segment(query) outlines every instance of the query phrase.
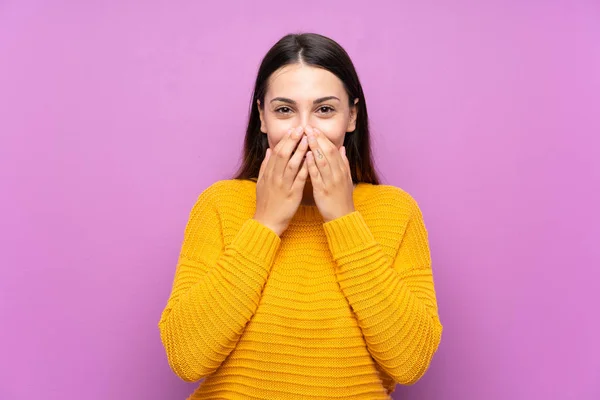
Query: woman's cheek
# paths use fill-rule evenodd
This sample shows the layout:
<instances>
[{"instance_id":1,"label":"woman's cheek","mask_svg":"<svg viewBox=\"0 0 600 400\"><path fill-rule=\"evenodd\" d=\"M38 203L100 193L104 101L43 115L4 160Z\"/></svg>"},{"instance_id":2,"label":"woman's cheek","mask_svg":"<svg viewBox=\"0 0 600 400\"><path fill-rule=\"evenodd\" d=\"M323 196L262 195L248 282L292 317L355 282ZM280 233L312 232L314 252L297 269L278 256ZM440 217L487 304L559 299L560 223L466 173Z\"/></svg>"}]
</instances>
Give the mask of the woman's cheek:
<instances>
[{"instance_id":1,"label":"woman's cheek","mask_svg":"<svg viewBox=\"0 0 600 400\"><path fill-rule=\"evenodd\" d=\"M317 125L316 128L320 130L332 143L342 145L345 135L345 127L347 126L337 119L330 119L324 123Z\"/></svg>"},{"instance_id":2,"label":"woman's cheek","mask_svg":"<svg viewBox=\"0 0 600 400\"><path fill-rule=\"evenodd\" d=\"M331 132L321 130L327 139L339 148L343 145L344 138L346 133L342 131L341 134L339 130L333 131L336 133L328 133Z\"/></svg>"},{"instance_id":3,"label":"woman's cheek","mask_svg":"<svg viewBox=\"0 0 600 400\"><path fill-rule=\"evenodd\" d=\"M269 141L272 143L272 144L271 148L273 149L284 139L287 134L287 131L286 131L282 133L278 133L276 137L271 136Z\"/></svg>"}]
</instances>

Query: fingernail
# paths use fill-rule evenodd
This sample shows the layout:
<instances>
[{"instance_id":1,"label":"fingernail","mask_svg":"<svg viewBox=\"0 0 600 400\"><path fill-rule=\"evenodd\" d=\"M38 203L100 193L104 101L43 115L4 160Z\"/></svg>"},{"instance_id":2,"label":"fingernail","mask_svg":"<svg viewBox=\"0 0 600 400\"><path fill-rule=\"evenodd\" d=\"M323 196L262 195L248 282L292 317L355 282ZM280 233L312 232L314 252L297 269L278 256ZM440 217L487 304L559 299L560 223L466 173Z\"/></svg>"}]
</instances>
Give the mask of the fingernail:
<instances>
[{"instance_id":1,"label":"fingernail","mask_svg":"<svg viewBox=\"0 0 600 400\"><path fill-rule=\"evenodd\" d=\"M303 132L304 128L301 126L300 126L296 128L296 132L299 134Z\"/></svg>"},{"instance_id":2,"label":"fingernail","mask_svg":"<svg viewBox=\"0 0 600 400\"><path fill-rule=\"evenodd\" d=\"M287 135L290 136L294 130L294 128L289 128L287 132Z\"/></svg>"},{"instance_id":3,"label":"fingernail","mask_svg":"<svg viewBox=\"0 0 600 400\"><path fill-rule=\"evenodd\" d=\"M313 135L314 130L313 129L310 125L307 125L306 128L307 133L309 136Z\"/></svg>"}]
</instances>

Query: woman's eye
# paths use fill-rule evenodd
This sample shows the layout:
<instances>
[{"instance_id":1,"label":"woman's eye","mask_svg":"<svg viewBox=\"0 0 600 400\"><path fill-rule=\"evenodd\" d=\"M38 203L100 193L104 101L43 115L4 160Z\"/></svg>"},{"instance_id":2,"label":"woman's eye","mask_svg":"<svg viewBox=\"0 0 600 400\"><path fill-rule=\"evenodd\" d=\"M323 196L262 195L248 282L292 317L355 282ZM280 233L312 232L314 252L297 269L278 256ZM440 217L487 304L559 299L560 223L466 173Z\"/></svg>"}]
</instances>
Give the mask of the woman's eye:
<instances>
[{"instance_id":1,"label":"woman's eye","mask_svg":"<svg viewBox=\"0 0 600 400\"><path fill-rule=\"evenodd\" d=\"M278 113L283 114L287 114L290 109L289 107L281 107L275 110ZM289 110L287 111L281 111L283 110Z\"/></svg>"},{"instance_id":2,"label":"woman's eye","mask_svg":"<svg viewBox=\"0 0 600 400\"><path fill-rule=\"evenodd\" d=\"M331 113L336 110L329 106L322 106L318 108L318 111L323 114L327 114ZM276 113L283 114L287 114L291 113L291 109L288 107L284 106L279 108L275 110Z\"/></svg>"}]
</instances>

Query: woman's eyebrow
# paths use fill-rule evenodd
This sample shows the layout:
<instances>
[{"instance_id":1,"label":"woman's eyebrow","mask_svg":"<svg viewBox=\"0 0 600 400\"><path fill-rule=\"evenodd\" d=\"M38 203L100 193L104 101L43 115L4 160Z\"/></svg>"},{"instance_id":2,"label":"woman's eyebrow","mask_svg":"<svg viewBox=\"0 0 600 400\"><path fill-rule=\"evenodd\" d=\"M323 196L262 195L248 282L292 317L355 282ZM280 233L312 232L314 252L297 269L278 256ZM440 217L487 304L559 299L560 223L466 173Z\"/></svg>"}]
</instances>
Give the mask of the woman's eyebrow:
<instances>
[{"instance_id":1,"label":"woman's eyebrow","mask_svg":"<svg viewBox=\"0 0 600 400\"><path fill-rule=\"evenodd\" d=\"M276 101L280 101L286 103L293 104L291 105L296 105L296 101L293 100L288 98L282 97L276 97L270 101L271 103ZM317 104L325 101L334 99L340 101L340 99L335 96L327 96L325 97L319 98L313 101L313 104Z\"/></svg>"}]
</instances>

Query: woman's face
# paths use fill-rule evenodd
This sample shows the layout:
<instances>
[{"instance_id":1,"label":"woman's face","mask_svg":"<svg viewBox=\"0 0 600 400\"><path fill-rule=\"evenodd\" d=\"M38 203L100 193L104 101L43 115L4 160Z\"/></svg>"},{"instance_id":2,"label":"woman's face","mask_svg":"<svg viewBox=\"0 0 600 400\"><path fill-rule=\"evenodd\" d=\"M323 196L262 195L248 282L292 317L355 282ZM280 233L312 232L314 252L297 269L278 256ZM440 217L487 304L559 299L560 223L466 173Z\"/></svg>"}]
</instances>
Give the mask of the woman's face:
<instances>
[{"instance_id":1,"label":"woman's face","mask_svg":"<svg viewBox=\"0 0 600 400\"><path fill-rule=\"evenodd\" d=\"M337 148L341 148L346 132L355 131L357 103L358 99L354 99L354 106L350 107L347 94L340 79L332 73L324 69L298 64L290 64L276 71L269 77L263 111L260 106L260 100L257 101L261 123L261 131L268 135L269 148L274 148L285 135L289 128L308 125L321 131Z\"/></svg>"}]
</instances>

